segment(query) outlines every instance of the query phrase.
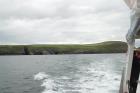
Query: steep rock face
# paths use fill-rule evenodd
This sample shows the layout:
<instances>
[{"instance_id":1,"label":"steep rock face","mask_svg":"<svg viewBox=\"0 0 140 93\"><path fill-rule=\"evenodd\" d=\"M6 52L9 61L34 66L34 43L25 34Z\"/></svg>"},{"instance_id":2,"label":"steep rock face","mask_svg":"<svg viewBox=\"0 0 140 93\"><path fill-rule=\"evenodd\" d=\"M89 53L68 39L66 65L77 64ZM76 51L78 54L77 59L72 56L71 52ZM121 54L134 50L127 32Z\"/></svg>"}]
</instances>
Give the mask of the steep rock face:
<instances>
[{"instance_id":1,"label":"steep rock face","mask_svg":"<svg viewBox=\"0 0 140 93\"><path fill-rule=\"evenodd\" d=\"M29 47L24 46L24 54L26 55L30 55L31 54L28 48Z\"/></svg>"},{"instance_id":2,"label":"steep rock face","mask_svg":"<svg viewBox=\"0 0 140 93\"><path fill-rule=\"evenodd\" d=\"M115 41L107 41L109 42L105 42L93 44L81 44L83 45L77 44L61 45L16 45L12 46L8 45L3 46L2 44L0 47L0 55L24 55L22 54L27 55L40 55L57 54L86 54L103 53L125 53L127 50L127 44L125 42Z\"/></svg>"}]
</instances>

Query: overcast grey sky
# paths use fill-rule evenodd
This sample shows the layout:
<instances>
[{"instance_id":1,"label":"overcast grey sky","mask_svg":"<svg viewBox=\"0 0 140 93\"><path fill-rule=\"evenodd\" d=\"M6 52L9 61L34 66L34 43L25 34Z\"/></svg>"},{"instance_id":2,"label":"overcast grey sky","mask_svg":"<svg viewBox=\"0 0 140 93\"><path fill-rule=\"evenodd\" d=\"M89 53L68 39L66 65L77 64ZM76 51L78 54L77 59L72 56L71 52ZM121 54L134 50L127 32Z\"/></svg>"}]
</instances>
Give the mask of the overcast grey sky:
<instances>
[{"instance_id":1,"label":"overcast grey sky","mask_svg":"<svg viewBox=\"0 0 140 93\"><path fill-rule=\"evenodd\" d=\"M93 43L105 41L110 40L125 40L125 35L127 31L129 28L129 10L123 1L124 0L0 0L0 44L33 44L40 43L38 44L44 43L49 44L54 43L52 44L67 43Z\"/></svg>"}]
</instances>

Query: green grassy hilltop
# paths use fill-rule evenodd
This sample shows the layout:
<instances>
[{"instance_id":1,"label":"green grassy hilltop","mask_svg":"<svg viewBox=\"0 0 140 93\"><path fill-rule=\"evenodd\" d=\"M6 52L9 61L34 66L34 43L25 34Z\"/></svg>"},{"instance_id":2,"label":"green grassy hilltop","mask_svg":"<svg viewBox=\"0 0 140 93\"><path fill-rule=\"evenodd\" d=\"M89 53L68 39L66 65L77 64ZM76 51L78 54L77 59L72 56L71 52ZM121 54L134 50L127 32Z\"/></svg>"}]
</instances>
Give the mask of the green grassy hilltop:
<instances>
[{"instance_id":1,"label":"green grassy hilltop","mask_svg":"<svg viewBox=\"0 0 140 93\"><path fill-rule=\"evenodd\" d=\"M42 45L44 44L36 45L0 45L0 55L39 55L56 54L86 54L103 53L123 53L127 51L127 44L125 42L117 41L107 41L109 42L105 42L93 44L64 44L66 45L62 44L57 45L53 44L49 45L51 44L44 45L46 44Z\"/></svg>"}]
</instances>

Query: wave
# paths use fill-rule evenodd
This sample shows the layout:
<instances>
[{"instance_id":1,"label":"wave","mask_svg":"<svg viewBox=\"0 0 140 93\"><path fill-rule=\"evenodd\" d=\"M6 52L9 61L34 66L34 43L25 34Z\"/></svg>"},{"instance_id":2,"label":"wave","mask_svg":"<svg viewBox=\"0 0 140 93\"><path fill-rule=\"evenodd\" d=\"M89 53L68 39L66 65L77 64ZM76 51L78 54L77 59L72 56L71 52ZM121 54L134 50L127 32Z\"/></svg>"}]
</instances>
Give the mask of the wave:
<instances>
[{"instance_id":1,"label":"wave","mask_svg":"<svg viewBox=\"0 0 140 93\"><path fill-rule=\"evenodd\" d=\"M89 65L85 67L86 66L81 66L77 69L79 69L79 71L69 76L62 76L56 77L49 75L44 72L40 72L34 76L35 81L36 80L40 80L42 81L42 85L41 86L45 88L43 92L41 93L118 93L119 86L120 82L120 78L121 76L116 73L103 70L99 69L96 69L95 65L94 64L94 68L91 63L89 67Z\"/></svg>"}]
</instances>

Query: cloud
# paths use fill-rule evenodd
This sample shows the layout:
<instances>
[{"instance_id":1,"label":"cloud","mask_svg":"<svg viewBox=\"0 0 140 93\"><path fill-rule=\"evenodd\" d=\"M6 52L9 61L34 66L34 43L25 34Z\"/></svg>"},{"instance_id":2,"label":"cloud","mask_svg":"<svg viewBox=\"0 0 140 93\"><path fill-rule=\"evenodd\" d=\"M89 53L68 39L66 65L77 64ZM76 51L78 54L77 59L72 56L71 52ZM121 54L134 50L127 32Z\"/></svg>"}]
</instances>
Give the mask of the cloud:
<instances>
[{"instance_id":1,"label":"cloud","mask_svg":"<svg viewBox=\"0 0 140 93\"><path fill-rule=\"evenodd\" d=\"M0 0L0 43L3 44L16 44L23 44L44 43L92 43L104 41L109 40L125 40L125 35L129 27L129 11L128 9L122 0L110 0L112 1L104 0L51 0Z\"/></svg>"}]
</instances>

